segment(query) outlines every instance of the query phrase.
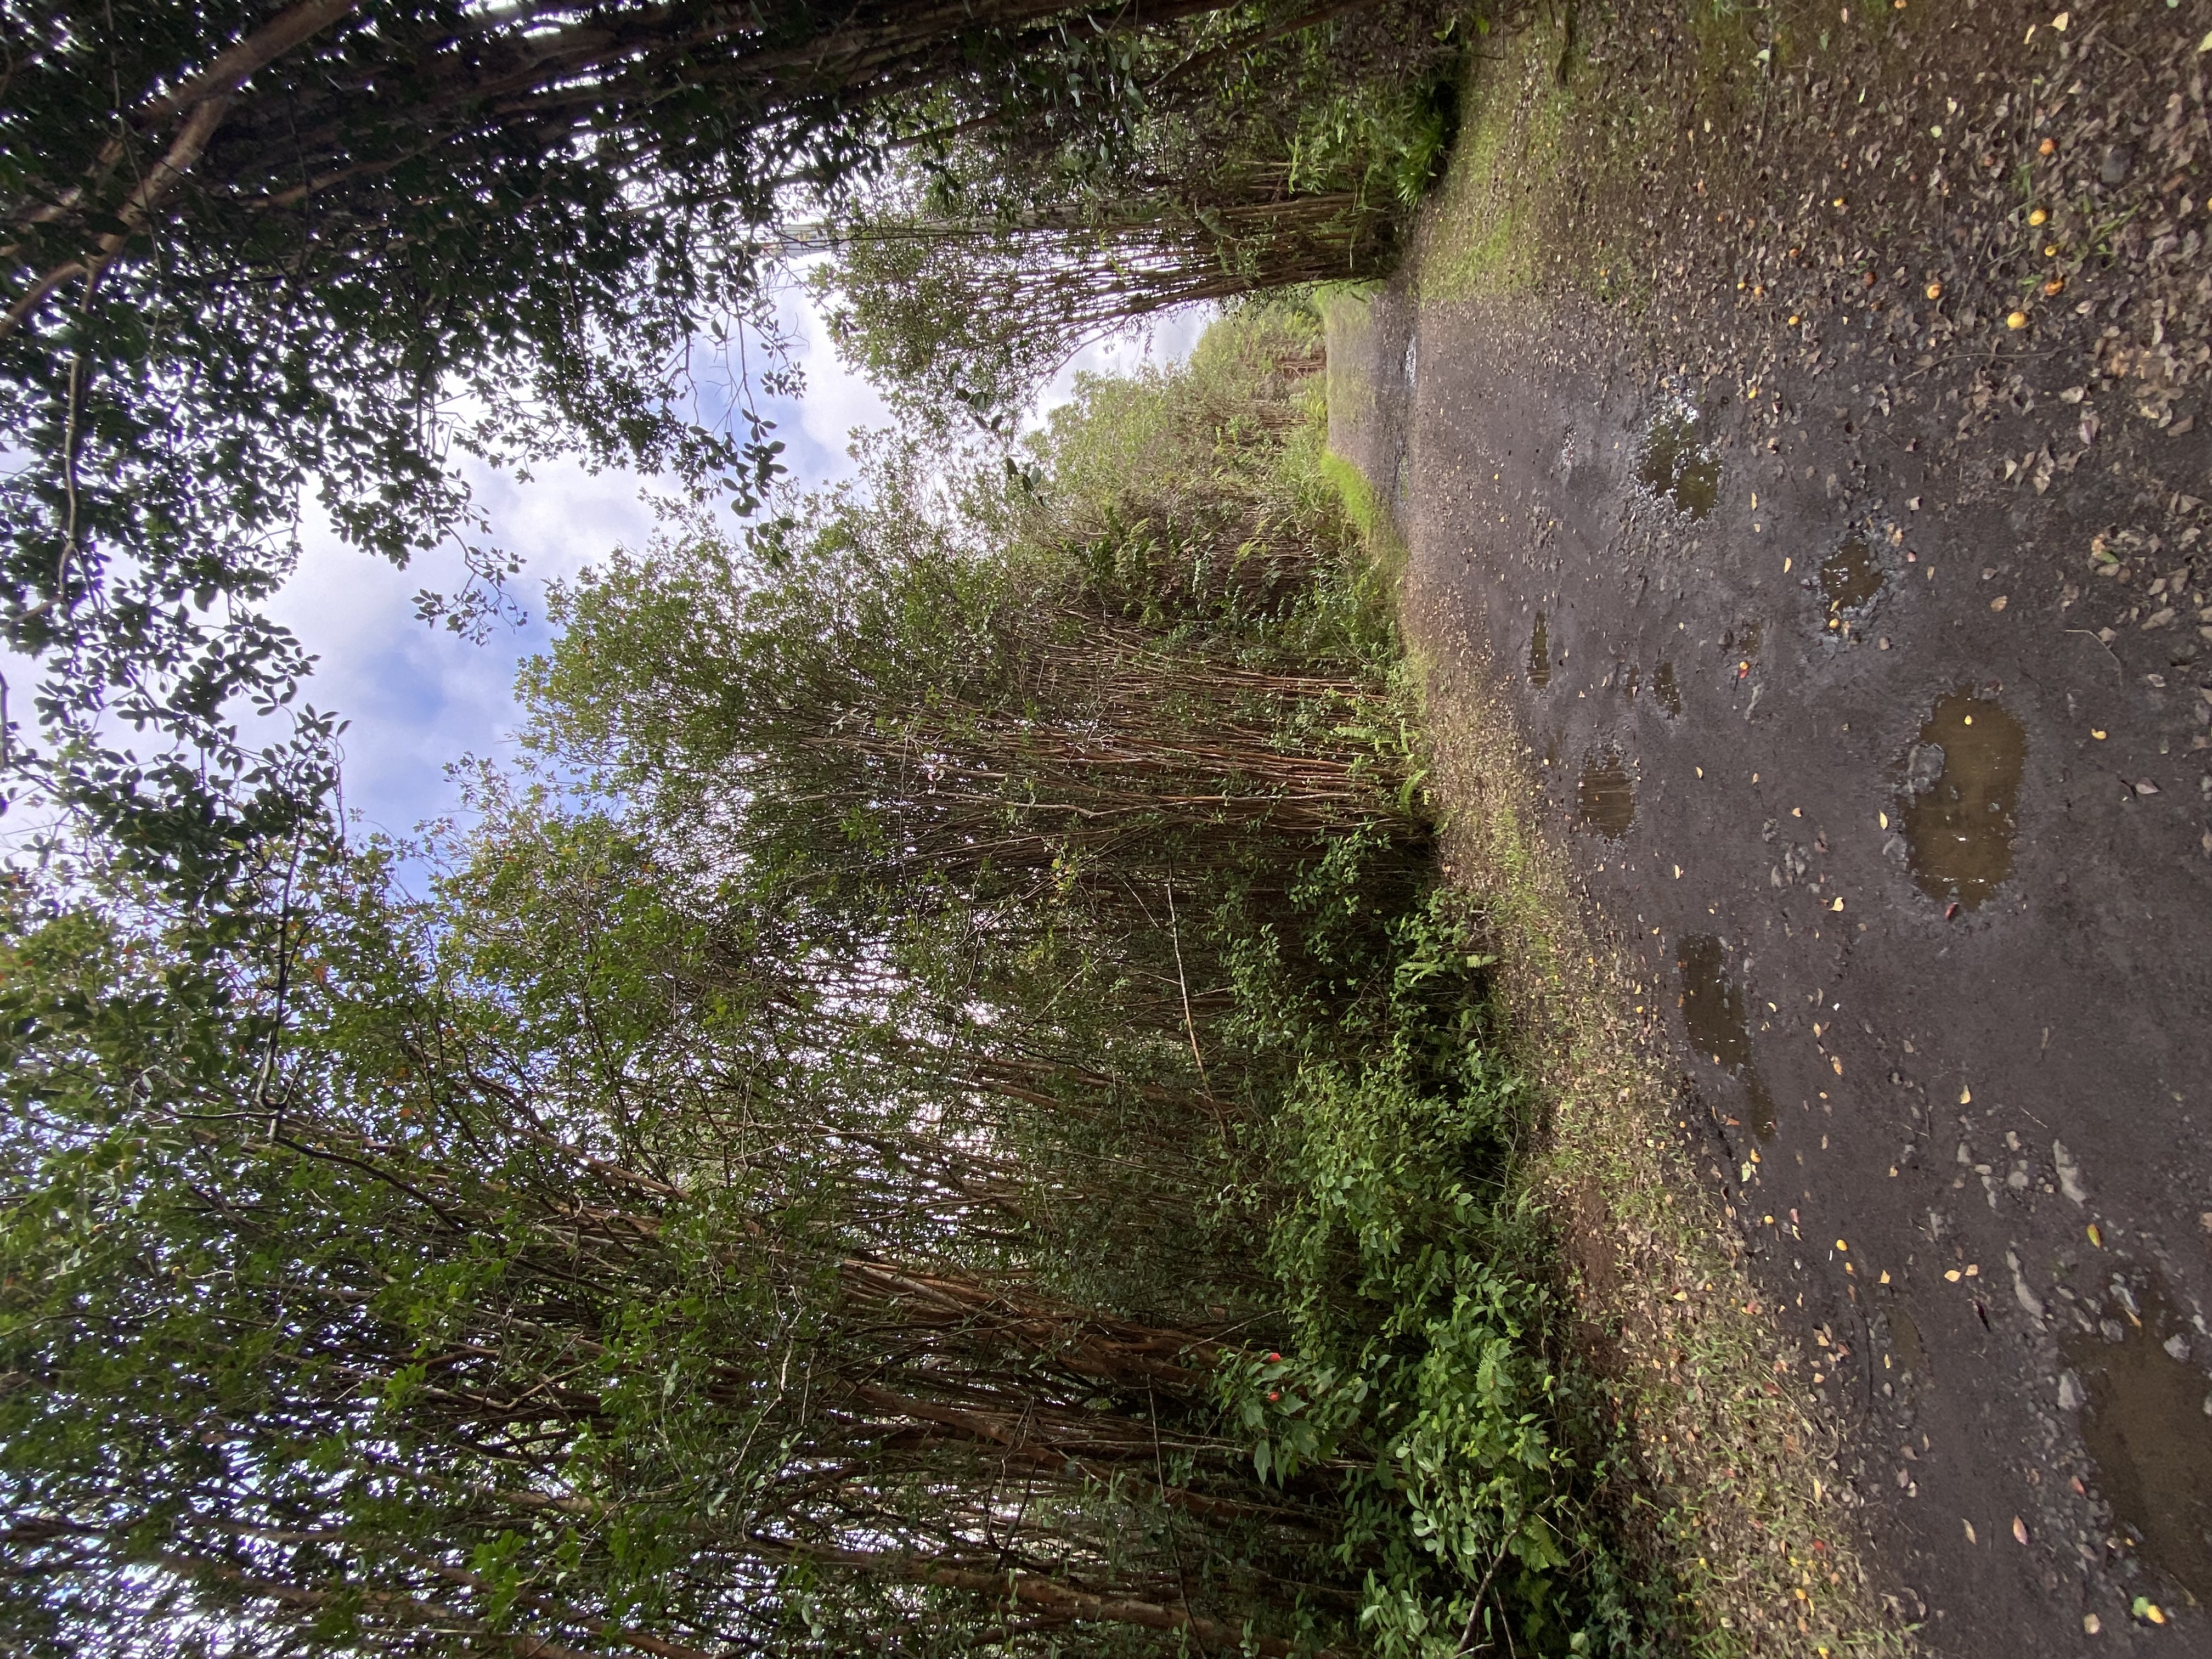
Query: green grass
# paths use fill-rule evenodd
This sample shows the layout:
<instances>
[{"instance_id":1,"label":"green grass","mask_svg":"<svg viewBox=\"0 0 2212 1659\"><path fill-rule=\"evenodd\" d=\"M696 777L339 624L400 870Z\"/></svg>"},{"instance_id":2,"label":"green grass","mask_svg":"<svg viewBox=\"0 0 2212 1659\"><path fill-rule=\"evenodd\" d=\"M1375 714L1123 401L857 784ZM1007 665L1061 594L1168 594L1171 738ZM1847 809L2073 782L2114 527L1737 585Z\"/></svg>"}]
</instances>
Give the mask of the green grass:
<instances>
[{"instance_id":1,"label":"green grass","mask_svg":"<svg viewBox=\"0 0 2212 1659\"><path fill-rule=\"evenodd\" d=\"M1484 71L1480 64L1462 97L1468 116L1429 217L1417 267L1419 292L1425 301L1449 301L1531 294L1538 285L1543 246L1540 234L1551 207L1549 166L1559 154L1574 95L1553 69L1567 43L1556 28L1532 28L1500 44L1507 62L1529 71L1517 76Z\"/></svg>"}]
</instances>

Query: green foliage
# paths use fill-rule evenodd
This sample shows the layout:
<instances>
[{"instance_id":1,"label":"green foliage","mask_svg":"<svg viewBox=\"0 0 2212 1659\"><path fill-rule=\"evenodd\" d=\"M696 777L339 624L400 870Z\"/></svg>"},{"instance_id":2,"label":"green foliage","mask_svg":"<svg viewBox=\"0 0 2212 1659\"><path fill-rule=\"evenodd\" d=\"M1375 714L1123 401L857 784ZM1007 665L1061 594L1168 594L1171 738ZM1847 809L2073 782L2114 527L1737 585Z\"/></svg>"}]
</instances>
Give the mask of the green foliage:
<instances>
[{"instance_id":1,"label":"green foliage","mask_svg":"<svg viewBox=\"0 0 2212 1659\"><path fill-rule=\"evenodd\" d=\"M915 6L901 0L547 3L500 9L453 0L303 0L282 9L221 0L27 0L10 8L0 104L0 623L10 648L41 664L36 701L15 687L0 790L41 792L183 889L221 896L258 840L287 838L331 787L330 720L306 709L266 753L239 732L240 708L289 709L311 665L264 604L292 572L299 517L310 491L343 541L398 565L438 549L459 562L455 591L422 593L425 617L472 634L510 611L508 574L458 461L520 470L555 453L636 467L751 510L782 468L757 397L793 388L780 370L751 385L691 372L734 343L775 363L775 304L763 282L790 234L808 240L901 150L941 131L1042 132L1110 170L1135 139L1132 107L1168 119L1196 93L1133 80L1133 65L1172 63L1297 22L1291 0L1188 0L1132 13L1047 0Z\"/></svg>"},{"instance_id":2,"label":"green foliage","mask_svg":"<svg viewBox=\"0 0 2212 1659\"><path fill-rule=\"evenodd\" d=\"M208 951L198 923L94 866L66 892L9 887L1 958L8 1192L0 1231L0 1493L9 1514L0 1636L27 1654L134 1653L180 1629L210 1651L605 1651L1097 1655L1206 1650L1441 1655L1501 1626L1526 1653L1636 1650L1556 1369L1536 1231L1513 1198L1529 1102L1494 1058L1477 932L1437 890L1389 628L1314 443L1310 318L1254 307L1215 331L1188 370L1086 387L1009 471L933 474L899 448L877 455L868 489L817 500L780 527L787 561L696 538L617 560L564 596L560 643L528 672L535 768L477 781L481 828L431 850L432 890L399 891L389 854L313 845L264 874L289 921L273 952Z\"/></svg>"},{"instance_id":3,"label":"green foliage","mask_svg":"<svg viewBox=\"0 0 2212 1659\"><path fill-rule=\"evenodd\" d=\"M837 224L838 258L817 273L842 349L916 420L1007 429L1041 385L1084 342L1112 327L1176 307L1385 274L1395 260L1413 209L1438 171L1452 137L1464 9L1451 0L1378 0L1373 4L1307 13L1290 27L1258 5L1229 9L1210 20L1194 43L1133 39L1127 57L1085 88L1097 100L1085 121L978 128L951 121L897 158L887 178Z\"/></svg>"}]
</instances>

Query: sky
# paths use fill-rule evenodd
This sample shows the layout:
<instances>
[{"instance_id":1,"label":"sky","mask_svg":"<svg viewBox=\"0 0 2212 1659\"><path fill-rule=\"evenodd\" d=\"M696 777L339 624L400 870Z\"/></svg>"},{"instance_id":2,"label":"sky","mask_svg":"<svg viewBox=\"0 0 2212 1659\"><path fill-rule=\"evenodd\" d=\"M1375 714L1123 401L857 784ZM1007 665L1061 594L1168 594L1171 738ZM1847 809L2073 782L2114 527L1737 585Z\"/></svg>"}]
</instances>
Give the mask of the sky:
<instances>
[{"instance_id":1,"label":"sky","mask_svg":"<svg viewBox=\"0 0 2212 1659\"><path fill-rule=\"evenodd\" d=\"M495 760L508 752L520 715L511 690L519 663L550 642L543 621L544 583L576 574L620 545L642 545L655 522L644 497L653 481L621 471L592 475L573 461L538 466L529 484L484 468L471 471L471 483L491 521L491 541L526 561L514 590L529 620L476 645L414 616L413 594L451 579L459 567L429 561L404 571L340 544L326 526L312 518L304 526L298 571L270 607L319 659L302 700L351 722L343 738L344 805L361 828L404 836L459 805L447 767L465 755ZM806 382L803 397L775 410L787 465L801 486L823 485L851 474L850 433L889 423L889 413L871 386L839 363L818 316L803 295L793 295L789 319ZM1191 313L1164 319L1148 333L1092 345L1064 368L1031 414L1034 420L1068 397L1078 371L1125 369L1139 362L1178 361L1187 355L1207 319Z\"/></svg>"}]
</instances>

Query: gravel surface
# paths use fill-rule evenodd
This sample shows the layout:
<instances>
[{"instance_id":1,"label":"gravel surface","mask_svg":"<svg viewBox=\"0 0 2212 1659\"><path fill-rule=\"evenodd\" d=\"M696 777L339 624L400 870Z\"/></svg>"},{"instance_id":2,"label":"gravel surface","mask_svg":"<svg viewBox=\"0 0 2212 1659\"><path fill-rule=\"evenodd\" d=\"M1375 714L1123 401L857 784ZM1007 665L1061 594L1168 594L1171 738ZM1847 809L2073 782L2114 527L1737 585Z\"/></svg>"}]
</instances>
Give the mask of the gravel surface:
<instances>
[{"instance_id":1,"label":"gravel surface","mask_svg":"<svg viewBox=\"0 0 2212 1659\"><path fill-rule=\"evenodd\" d=\"M2212 1653L2212 586L2206 550L2212 270L2203 251L2212 178L2212 5L2107 4L2070 10L1914 0L1878 7L1583 9L1506 37L1472 91L1457 161L1405 274L1331 337L1334 440L1396 507L1416 637L1509 712L1522 768L1646 1030L1673 1053L1694 1164L1802 1362L1778 1367L1838 1436L1839 1474L1874 1589L1936 1653ZM1751 1650L1792 1651L1787 1609Z\"/></svg>"}]
</instances>

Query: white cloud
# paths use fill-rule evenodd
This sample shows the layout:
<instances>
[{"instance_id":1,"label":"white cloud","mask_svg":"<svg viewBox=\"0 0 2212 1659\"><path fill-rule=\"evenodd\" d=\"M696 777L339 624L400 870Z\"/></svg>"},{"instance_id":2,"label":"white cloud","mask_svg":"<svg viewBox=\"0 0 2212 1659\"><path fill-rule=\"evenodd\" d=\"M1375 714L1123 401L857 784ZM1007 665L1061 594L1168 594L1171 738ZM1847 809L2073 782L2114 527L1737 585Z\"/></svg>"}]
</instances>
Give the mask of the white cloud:
<instances>
[{"instance_id":1,"label":"white cloud","mask_svg":"<svg viewBox=\"0 0 2212 1659\"><path fill-rule=\"evenodd\" d=\"M523 658L546 644L543 599L545 581L574 574L620 544L642 543L654 523L643 496L649 482L627 471L592 474L573 460L537 466L531 483L473 468L471 482L491 521L493 541L523 557L526 568L515 591L527 619L520 628L500 628L481 645L417 618L413 597L421 588L453 586L459 576L458 562L433 552L403 571L341 543L318 514L304 527L300 568L270 607L319 659L303 700L351 722L343 738L345 802L371 826L402 835L453 808L456 799L444 768L465 753L497 753L519 722L512 682Z\"/></svg>"}]
</instances>

